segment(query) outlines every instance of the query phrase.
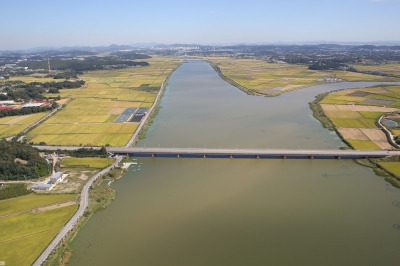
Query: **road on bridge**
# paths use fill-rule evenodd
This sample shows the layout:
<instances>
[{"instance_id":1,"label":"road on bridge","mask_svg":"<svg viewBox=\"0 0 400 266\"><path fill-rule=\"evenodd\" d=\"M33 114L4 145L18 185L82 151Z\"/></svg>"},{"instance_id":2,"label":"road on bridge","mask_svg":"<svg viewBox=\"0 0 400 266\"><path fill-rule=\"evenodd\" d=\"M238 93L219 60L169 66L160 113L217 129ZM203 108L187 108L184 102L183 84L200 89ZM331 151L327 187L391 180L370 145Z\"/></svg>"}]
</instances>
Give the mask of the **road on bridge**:
<instances>
[{"instance_id":1,"label":"road on bridge","mask_svg":"<svg viewBox=\"0 0 400 266\"><path fill-rule=\"evenodd\" d=\"M273 156L290 156L294 157L296 156L321 157L325 156L338 157L376 157L376 158L396 155L400 155L400 150L351 150L329 149L320 149L322 150L314 149L231 149L197 148L173 148L129 147L107 147L107 151L116 154L130 154L134 156L149 155L172 155L185 157L185 155L212 156L231 156L234 158L243 158L247 156L266 156L264 157ZM64 150L75 150L83 147L57 146L34 146L41 150L47 150L56 151L57 149ZM100 147L92 147L96 149Z\"/></svg>"}]
</instances>

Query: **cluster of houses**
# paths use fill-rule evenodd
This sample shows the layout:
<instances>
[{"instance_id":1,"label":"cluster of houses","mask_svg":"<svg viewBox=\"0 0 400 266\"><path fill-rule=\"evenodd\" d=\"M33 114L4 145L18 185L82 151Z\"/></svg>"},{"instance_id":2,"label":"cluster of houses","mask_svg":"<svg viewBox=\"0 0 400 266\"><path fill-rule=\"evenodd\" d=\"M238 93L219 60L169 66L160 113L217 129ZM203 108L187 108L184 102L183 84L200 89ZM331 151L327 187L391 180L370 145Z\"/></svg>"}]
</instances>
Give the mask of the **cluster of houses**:
<instances>
[{"instance_id":1,"label":"cluster of houses","mask_svg":"<svg viewBox=\"0 0 400 266\"><path fill-rule=\"evenodd\" d=\"M7 72L5 71L9 69L14 70L18 70L33 71L27 68L29 67L23 67L16 64L5 64L4 66L0 66L0 76L0 80L7 79L5 78L9 75L5 74L1 74L2 73Z\"/></svg>"}]
</instances>

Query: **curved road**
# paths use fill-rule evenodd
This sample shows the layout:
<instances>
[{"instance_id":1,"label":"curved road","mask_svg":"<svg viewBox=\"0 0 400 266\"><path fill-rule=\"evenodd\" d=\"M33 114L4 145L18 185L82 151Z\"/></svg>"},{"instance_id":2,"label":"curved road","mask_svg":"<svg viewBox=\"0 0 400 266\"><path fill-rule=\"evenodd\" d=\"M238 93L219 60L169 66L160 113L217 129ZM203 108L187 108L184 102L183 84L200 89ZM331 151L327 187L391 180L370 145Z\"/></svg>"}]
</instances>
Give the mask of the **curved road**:
<instances>
[{"instance_id":1,"label":"curved road","mask_svg":"<svg viewBox=\"0 0 400 266\"><path fill-rule=\"evenodd\" d=\"M89 200L89 190L94 181L101 176L106 173L120 163L123 157L121 156L116 156L116 161L110 166L104 169L91 178L86 184L83 188L81 194L81 200L80 205L78 211L74 215L58 234L49 245L35 262L33 265L38 266L42 265L56 247L68 234L73 228L85 211L88 206Z\"/></svg>"}]
</instances>

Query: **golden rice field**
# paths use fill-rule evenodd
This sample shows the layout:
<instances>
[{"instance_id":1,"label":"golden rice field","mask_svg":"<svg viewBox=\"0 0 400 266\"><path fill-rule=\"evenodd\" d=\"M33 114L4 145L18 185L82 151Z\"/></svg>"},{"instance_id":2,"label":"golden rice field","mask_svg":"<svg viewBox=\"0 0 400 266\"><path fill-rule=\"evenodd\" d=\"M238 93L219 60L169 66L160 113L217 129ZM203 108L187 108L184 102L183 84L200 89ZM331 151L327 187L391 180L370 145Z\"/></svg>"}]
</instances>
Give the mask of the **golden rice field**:
<instances>
[{"instance_id":1,"label":"golden rice field","mask_svg":"<svg viewBox=\"0 0 400 266\"><path fill-rule=\"evenodd\" d=\"M147 60L151 66L111 70L104 70L87 72L79 77L87 82L84 87L76 89L62 89L58 95L62 98L73 98L65 107L32 131L27 136L29 141L35 143L44 142L49 145L100 145L123 146L127 143L138 127L138 123L129 122L119 123L114 122L118 116L124 112L126 108L148 108L152 106L162 82L181 62L179 58L163 57L156 57ZM57 96L52 93L52 97Z\"/></svg>"},{"instance_id":2,"label":"golden rice field","mask_svg":"<svg viewBox=\"0 0 400 266\"><path fill-rule=\"evenodd\" d=\"M226 57L207 57L206 60L219 66L224 75L238 83L246 88L254 90L258 93L263 94L278 94L283 92L325 83L324 77L336 77L343 80L350 81L388 81L388 79L380 76L349 72L337 71L329 71L309 70L307 66L286 64L270 63L261 60L253 59L238 59Z\"/></svg>"},{"instance_id":3,"label":"golden rice field","mask_svg":"<svg viewBox=\"0 0 400 266\"><path fill-rule=\"evenodd\" d=\"M29 115L19 116L11 116L0 118L0 138L6 138L17 134L29 127L33 123L47 115L50 112L41 112L43 113L38 113Z\"/></svg>"},{"instance_id":4,"label":"golden rice field","mask_svg":"<svg viewBox=\"0 0 400 266\"><path fill-rule=\"evenodd\" d=\"M77 194L70 194L66 195L42 195L44 196L34 195L24 196L0 201L0 215L15 214L10 216L0 217L0 239L1 261L5 261L6 265L31 265L56 235L59 231L75 212L78 206L77 204L64 207L59 207L54 209L44 210L36 212L30 211L30 209L39 208L46 205L58 203L63 201L75 199ZM17 213L21 211L27 212Z\"/></svg>"}]
</instances>

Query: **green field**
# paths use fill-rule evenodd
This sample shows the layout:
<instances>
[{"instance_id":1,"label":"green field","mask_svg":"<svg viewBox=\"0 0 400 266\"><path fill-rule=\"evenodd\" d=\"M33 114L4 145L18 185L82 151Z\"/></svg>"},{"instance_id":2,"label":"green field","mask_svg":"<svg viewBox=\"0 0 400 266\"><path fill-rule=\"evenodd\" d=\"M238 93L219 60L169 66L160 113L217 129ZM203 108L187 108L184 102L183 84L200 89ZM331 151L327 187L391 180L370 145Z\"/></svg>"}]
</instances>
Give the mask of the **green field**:
<instances>
[{"instance_id":1,"label":"green field","mask_svg":"<svg viewBox=\"0 0 400 266\"><path fill-rule=\"evenodd\" d=\"M353 149L360 150L380 150L381 148L373 142L369 140L346 140L355 148Z\"/></svg>"},{"instance_id":2,"label":"green field","mask_svg":"<svg viewBox=\"0 0 400 266\"><path fill-rule=\"evenodd\" d=\"M331 118L331 120L337 127L346 128L376 128L375 121L376 120L370 119L364 119L336 118Z\"/></svg>"},{"instance_id":3,"label":"green field","mask_svg":"<svg viewBox=\"0 0 400 266\"><path fill-rule=\"evenodd\" d=\"M180 63L180 58L162 57L155 57L144 61L149 61L150 66L111 70L91 71L79 76L86 82L85 87L77 89L62 89L58 95L63 98L74 98L64 109L58 112L44 123L27 134L29 142L37 143L44 142L49 145L95 145L99 146L108 144L112 146L125 146L137 128L138 123L114 123L115 119L127 108L151 107L161 85L162 80L170 74Z\"/></svg>"},{"instance_id":4,"label":"green field","mask_svg":"<svg viewBox=\"0 0 400 266\"><path fill-rule=\"evenodd\" d=\"M1 260L5 261L6 265L31 265L40 254L47 246L66 222L70 219L77 209L79 205L73 205L54 209L36 213L32 212L28 212L3 218L0 218L0 239Z\"/></svg>"},{"instance_id":5,"label":"green field","mask_svg":"<svg viewBox=\"0 0 400 266\"><path fill-rule=\"evenodd\" d=\"M114 162L114 159L110 158L64 158L61 163L62 165L67 167L74 166L87 166L91 168L104 168L110 165Z\"/></svg>"},{"instance_id":6,"label":"green field","mask_svg":"<svg viewBox=\"0 0 400 266\"><path fill-rule=\"evenodd\" d=\"M390 172L394 174L399 177L400 177L400 162L379 162L379 166L380 165L386 169Z\"/></svg>"},{"instance_id":7,"label":"green field","mask_svg":"<svg viewBox=\"0 0 400 266\"><path fill-rule=\"evenodd\" d=\"M377 119L382 115L386 113L378 112L364 112L360 111L359 113L365 118L368 119Z\"/></svg>"},{"instance_id":8,"label":"green field","mask_svg":"<svg viewBox=\"0 0 400 266\"><path fill-rule=\"evenodd\" d=\"M52 204L56 203L75 199L77 196L76 194L72 194L50 195L40 195L30 194L30 195L9 199L0 201L0 216L21 211L33 209L38 207Z\"/></svg>"}]
</instances>

